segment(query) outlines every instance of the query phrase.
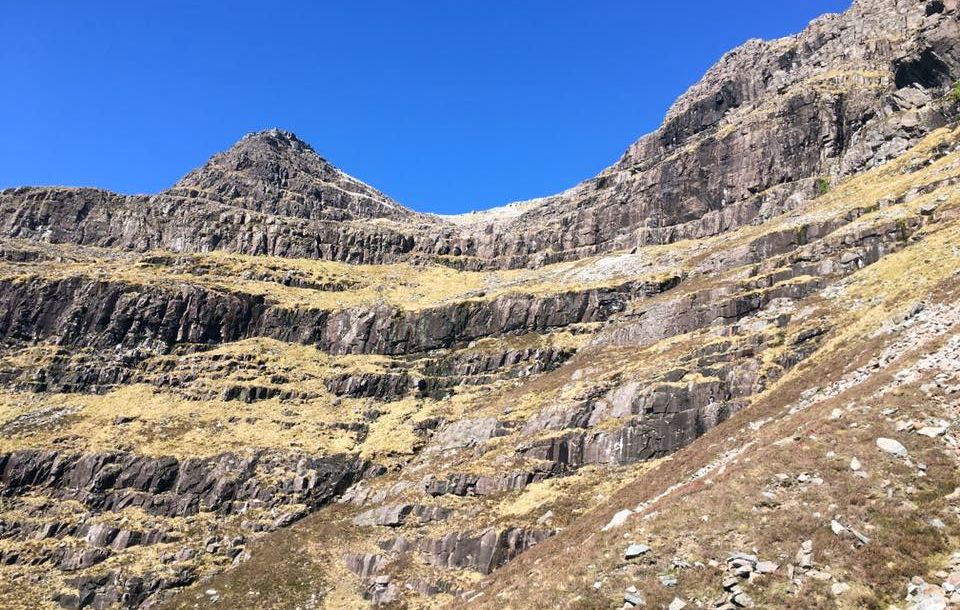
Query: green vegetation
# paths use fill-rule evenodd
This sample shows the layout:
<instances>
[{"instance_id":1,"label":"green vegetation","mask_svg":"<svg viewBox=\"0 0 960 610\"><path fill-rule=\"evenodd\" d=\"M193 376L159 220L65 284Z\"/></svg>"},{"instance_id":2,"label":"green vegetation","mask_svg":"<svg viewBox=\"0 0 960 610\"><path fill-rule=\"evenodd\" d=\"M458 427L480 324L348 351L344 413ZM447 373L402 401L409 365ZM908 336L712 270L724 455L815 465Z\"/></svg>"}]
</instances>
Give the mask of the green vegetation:
<instances>
[{"instance_id":1,"label":"green vegetation","mask_svg":"<svg viewBox=\"0 0 960 610\"><path fill-rule=\"evenodd\" d=\"M960 81L957 81L952 88L948 96L953 103L960 103Z\"/></svg>"},{"instance_id":2,"label":"green vegetation","mask_svg":"<svg viewBox=\"0 0 960 610\"><path fill-rule=\"evenodd\" d=\"M830 180L827 178L819 178L816 183L816 192L818 197L825 195L830 191Z\"/></svg>"}]
</instances>

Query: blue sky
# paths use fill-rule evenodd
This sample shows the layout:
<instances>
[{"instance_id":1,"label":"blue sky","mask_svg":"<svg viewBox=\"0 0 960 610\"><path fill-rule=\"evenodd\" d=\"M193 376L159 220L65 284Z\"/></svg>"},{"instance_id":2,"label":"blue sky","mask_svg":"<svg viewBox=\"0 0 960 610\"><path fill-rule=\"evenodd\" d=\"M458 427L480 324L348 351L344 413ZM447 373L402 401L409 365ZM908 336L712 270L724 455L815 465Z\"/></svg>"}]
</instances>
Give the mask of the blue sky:
<instances>
[{"instance_id":1,"label":"blue sky","mask_svg":"<svg viewBox=\"0 0 960 610\"><path fill-rule=\"evenodd\" d=\"M250 131L276 126L294 131L334 164L418 210L446 213L466 211L557 192L589 177L616 160L632 141L657 127L670 103L728 49L752 37L772 38L799 31L816 15L847 9L851 0L646 2L638 0L420 1L324 1L35 0L7 3L0 18L0 74L5 88L0 98L0 187L33 184L93 185L125 193L160 191Z\"/></svg>"}]
</instances>

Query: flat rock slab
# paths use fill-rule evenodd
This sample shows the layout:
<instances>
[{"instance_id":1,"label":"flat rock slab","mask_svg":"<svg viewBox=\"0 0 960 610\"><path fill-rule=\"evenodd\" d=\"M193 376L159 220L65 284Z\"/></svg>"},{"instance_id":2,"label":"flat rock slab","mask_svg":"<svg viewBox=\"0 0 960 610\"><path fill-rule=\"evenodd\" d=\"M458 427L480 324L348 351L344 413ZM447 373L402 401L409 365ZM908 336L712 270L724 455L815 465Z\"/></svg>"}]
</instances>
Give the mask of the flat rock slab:
<instances>
[{"instance_id":1,"label":"flat rock slab","mask_svg":"<svg viewBox=\"0 0 960 610\"><path fill-rule=\"evenodd\" d=\"M908 456L908 451L900 442L893 439L885 438L880 438L876 439L876 444L879 449L890 455L903 458Z\"/></svg>"}]
</instances>

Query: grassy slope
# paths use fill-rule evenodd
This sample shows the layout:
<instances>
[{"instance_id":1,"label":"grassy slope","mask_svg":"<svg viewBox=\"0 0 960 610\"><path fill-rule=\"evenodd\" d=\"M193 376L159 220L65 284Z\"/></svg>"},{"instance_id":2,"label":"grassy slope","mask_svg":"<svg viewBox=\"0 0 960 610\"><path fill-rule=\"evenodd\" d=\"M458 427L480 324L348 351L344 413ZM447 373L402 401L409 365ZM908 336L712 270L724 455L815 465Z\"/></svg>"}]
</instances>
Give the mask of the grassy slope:
<instances>
[{"instance_id":1,"label":"grassy slope","mask_svg":"<svg viewBox=\"0 0 960 610\"><path fill-rule=\"evenodd\" d=\"M469 274L438 266L400 265L353 267L333 263L208 254L162 260L166 255L139 256L58 245L60 260L0 265L1 277L80 275L147 284L195 283L218 290L264 294L282 306L336 308L388 303L411 309L514 292L540 294L682 273L687 279L676 289L638 305L645 306L714 288L745 294L756 279L784 269L784 257L714 273L720 261L776 232L805 232L805 227L855 212L861 215L830 237L839 240L920 218L922 207L937 203L937 219L902 249L840 283L830 297L810 296L798 306L813 311L781 332L792 337L810 320L826 320L831 331L819 353L768 388L733 419L666 461L611 469L594 467L513 493L480 499L443 499L460 512L447 527L465 529L531 524L548 509L563 532L494 574L475 605L493 607L535 607L564 600L570 607L610 607L630 583L645 591L650 601L670 600L675 594L708 600L719 595L720 574L706 567L682 571L678 590L663 590L656 581L674 557L705 563L735 550L757 549L764 559L789 560L803 539L812 538L818 561L855 586L848 603L872 606L896 599L911 574L921 574L957 543L921 524L931 515L944 513L943 494L960 483L937 442L911 436L903 442L929 466L929 476L914 481L916 470L881 460L872 444L877 435L894 435L881 409L899 406L900 416L950 416L951 402L918 395L919 381L878 399L874 393L890 379L882 370L867 383L795 414L788 412L804 391L821 386L868 361L909 327L877 334L919 301L956 303L959 235L955 181L960 174L960 152L926 162L940 146L957 141L956 130L937 131L902 158L836 186L830 193L787 215L721 236L530 270ZM422 444L411 425L434 416L456 420L490 415L520 425L550 405L575 403L597 385L625 377L648 380L672 367L687 365L696 353L711 343L747 348L757 336L720 327L670 338L644 348L588 346L591 334L509 338L517 347L550 343L583 349L569 364L544 375L465 388L449 400L410 399L377 405L383 412L364 441L329 423L360 423L369 400L333 400L323 381L340 372L378 372L411 365L381 356L332 358L313 348L254 339L183 357L156 357L144 365L198 376L178 389L133 385L96 395L38 395L4 390L0 396L0 420L8 423L25 414L52 407L70 409L57 425L27 426L0 437L0 450L52 446L80 450L127 448L150 455L208 455L251 447L304 450L314 453L354 450L393 468L375 487L447 472L498 473L514 466L517 434L492 440L485 448L436 459L416 454ZM354 510L338 505L252 544L252 561L193 587L170 605L187 608L206 600L205 589L218 589L224 607L288 607L315 602L328 608L362 607L356 578L343 567L344 551L374 552L377 534L350 526ZM751 592L770 607L828 607L827 586L809 582L803 597L789 595L783 570ZM245 402L195 398L207 391L217 396L228 384L270 385L316 393L315 398ZM835 512L867 530L875 542L859 550L833 539L825 525ZM644 503L670 489L674 490L650 506L651 519L633 518L623 530L599 533L614 511ZM178 544L113 557L105 567L152 567L161 553L177 551ZM651 564L625 566L618 557L629 538L648 542L656 549ZM4 354L4 366L28 368L44 361L56 347L37 346ZM761 496L782 473L794 480L800 472L819 473L823 486L776 485L777 506ZM38 606L49 599L47 580L8 589ZM692 473L741 447L744 452L707 477L685 485ZM201 536L210 514L177 526L185 537ZM264 366L223 371L217 362L250 357ZM333 289L295 288L281 284L287 273ZM480 587L476 573L443 574L467 589ZM871 477L856 479L846 466L855 452ZM471 351L497 350L503 338L478 340ZM434 573L414 561L397 569L406 575ZM415 605L436 606L453 601L444 595L417 599ZM135 411L138 419L119 427L112 422ZM834 408L846 409L840 420L829 419ZM681 383L701 381L694 370ZM207 573L226 567L221 563L204 567ZM412 492L402 498L424 502ZM904 202L880 207L880 200ZM443 533L430 526L419 533ZM770 349L770 367L779 352Z\"/></svg>"},{"instance_id":2,"label":"grassy slope","mask_svg":"<svg viewBox=\"0 0 960 610\"><path fill-rule=\"evenodd\" d=\"M675 595L708 601L721 595L722 571L705 566L679 572L680 587L668 590L657 584L674 557L705 564L735 551L752 551L781 564L781 571L747 588L764 607L835 607L828 584L805 580L802 597L791 594L785 568L803 540L813 539L816 564L854 587L839 603L845 607L880 607L901 597L909 577L938 569L944 554L958 543L925 523L934 514L957 526L943 496L959 485L954 458L939 442L914 435L902 439L917 460L927 464L928 476L917 478L917 470L883 457L873 443L878 436L897 436L883 409L898 408L895 418L955 417L955 398L920 395L921 378L878 397L877 392L890 383L892 373L943 344L944 335L919 336L924 342L907 348L889 371L879 371L857 387L792 414L791 410L806 392L825 386L869 362L889 344L916 331L912 327L895 324L917 302L954 304L960 296L955 189L947 181L958 173L955 153L930 164L915 162L941 143L956 137L944 129L904 158L842 185L805 209L761 227L747 227L721 240L676 245L691 254L689 268L705 265L711 256L768 233L866 208L869 212L836 234L837 240L920 214L921 207L938 202L940 221L917 234L908 246L841 282L829 298L813 295L798 305L814 311L805 318L827 320L832 330L820 352L768 388L746 409L686 449L652 467L589 471L562 481L553 481L485 503L475 501L477 523L515 523L550 509L563 514L564 532L525 554L490 577L470 607L612 607L628 584L638 586L652 603L667 602ZM349 548L376 550L335 508L264 541L264 557L296 556L273 575L258 558L180 598L171 607L188 607L205 599L201 588L215 587L228 603L240 603L250 587L263 607L289 607L315 596L325 608L360 606L361 602L349 593L358 580L338 568L343 536L356 536ZM563 368L506 391L466 396L443 410L449 417L501 414L521 422L546 405L575 398L580 390L569 376L580 368L593 377L626 373L640 378L695 346L720 339L700 332L667 340L644 350L585 350ZM860 550L830 534L829 519L836 514L874 539ZM659 498L646 508L647 519L634 518L622 529L600 532L615 511L647 502ZM628 566L619 555L629 540L648 542L655 548L652 561ZM482 458L468 462L473 473L496 467L496 455L513 451L509 441L495 443ZM303 579L306 572L327 584L298 590L274 586L274 579ZM935 185L929 192L885 209L874 207L878 199L896 200L923 183ZM854 454L863 462L870 477L858 479L847 465ZM443 595L420 600L414 605L463 604ZM823 485L803 485L795 480L801 473L816 473ZM702 467L723 463L706 477L689 480ZM705 285L695 278L677 291L700 289ZM333 550L327 544L330 528L339 533ZM784 335L796 334L803 321L788 326ZM844 410L840 419L830 419L836 408Z\"/></svg>"},{"instance_id":3,"label":"grassy slope","mask_svg":"<svg viewBox=\"0 0 960 610\"><path fill-rule=\"evenodd\" d=\"M505 567L491 579L491 585L471 607L510 608L559 607L583 608L611 607L631 583L645 593L650 604L667 603L675 596L706 601L720 597L724 572L705 564L741 550L781 563L781 570L747 588L764 608L832 608L838 605L829 593L829 584L806 580L802 595L792 595L785 569L805 539L813 539L816 564L853 588L838 604L846 608L882 608L901 599L911 576L926 576L945 566L946 556L958 547L957 498L944 499L960 485L957 450L943 441L895 430L894 420L957 420L959 397L934 388L929 394L921 389L937 372L926 372L906 383L897 383L895 374L946 343L947 336L960 334L960 326L926 336L909 326L885 331L897 314L922 299L929 308L939 303L956 312L960 296L960 254L953 229L890 257L854 276L840 302L840 323L829 344L758 398L754 404L656 468L638 477L601 507ZM829 385L876 358L885 346L911 333L919 336L919 343L901 351L890 368L874 371L866 381L807 408L790 413L806 393ZM834 516L868 534L872 542L860 549L830 533L829 520ZM876 437L898 438L909 448L914 465L892 459L876 449ZM630 540L646 542L654 548L650 562L630 565L619 555ZM669 573L673 557L706 565L678 572L679 586L670 590L659 584L658 575ZM621 528L601 532L614 513L649 501L658 498ZM860 480L848 466L853 456L861 460L869 477ZM823 485L800 484L796 477L804 472L822 477ZM705 477L691 480L700 469L718 463L726 464ZM939 531L927 522L942 517L948 529ZM917 462L927 465L927 475L920 477ZM770 502L762 493L772 490L775 500ZM899 277L886 291L877 289ZM777 474L787 474L786 483L780 483ZM834 408L843 412L834 420Z\"/></svg>"}]
</instances>

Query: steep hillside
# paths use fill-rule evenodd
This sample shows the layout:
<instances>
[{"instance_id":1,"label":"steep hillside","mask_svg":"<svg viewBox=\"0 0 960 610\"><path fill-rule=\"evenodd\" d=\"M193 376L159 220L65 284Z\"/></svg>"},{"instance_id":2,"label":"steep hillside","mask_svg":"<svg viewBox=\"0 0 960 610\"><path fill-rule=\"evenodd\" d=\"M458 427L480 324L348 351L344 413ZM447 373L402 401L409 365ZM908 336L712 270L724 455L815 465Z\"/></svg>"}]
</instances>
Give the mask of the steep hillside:
<instances>
[{"instance_id":1,"label":"steep hillside","mask_svg":"<svg viewBox=\"0 0 960 610\"><path fill-rule=\"evenodd\" d=\"M752 41L727 55L671 109L662 128L635 143L614 166L564 194L452 219L416 213L337 169L290 133L274 130L249 135L162 194L138 197L62 187L9 189L0 198L0 608L621 608L939 608L960 604L960 128L960 17L956 0L858 0L846 14L823 16L798 36L770 42Z\"/></svg>"}]
</instances>

